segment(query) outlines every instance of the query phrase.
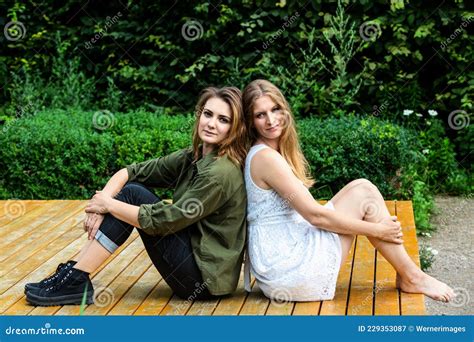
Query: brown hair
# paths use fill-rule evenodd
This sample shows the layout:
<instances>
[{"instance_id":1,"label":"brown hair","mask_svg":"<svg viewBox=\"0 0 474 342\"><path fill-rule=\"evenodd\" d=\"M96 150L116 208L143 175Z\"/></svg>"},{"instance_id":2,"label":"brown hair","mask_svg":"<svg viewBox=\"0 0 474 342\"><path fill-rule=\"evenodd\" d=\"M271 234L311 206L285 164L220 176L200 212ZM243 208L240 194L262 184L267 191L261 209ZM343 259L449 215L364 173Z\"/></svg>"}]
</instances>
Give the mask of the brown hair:
<instances>
[{"instance_id":1,"label":"brown hair","mask_svg":"<svg viewBox=\"0 0 474 342\"><path fill-rule=\"evenodd\" d=\"M225 155L233 162L243 168L247 150L247 142L246 129L242 107L242 95L240 90L235 87L225 87L221 88L207 87L201 93L195 108L196 118L193 131L193 150L195 160L199 159L201 152L200 146L202 142L199 136L198 131L199 120L207 101L212 98L218 98L229 104L231 111L231 127L227 137L219 144L217 154L218 158Z\"/></svg>"},{"instance_id":2,"label":"brown hair","mask_svg":"<svg viewBox=\"0 0 474 342\"><path fill-rule=\"evenodd\" d=\"M299 179L308 187L312 186L314 183L309 170L309 165L301 150L296 130L294 118L289 105L282 93L274 84L266 80L256 79L246 86L243 92L243 106L248 134L252 145L258 138L258 133L254 126L254 114L253 112L255 101L262 96L269 96L280 108L284 115L284 125L279 142L279 152L288 163L296 177Z\"/></svg>"}]
</instances>

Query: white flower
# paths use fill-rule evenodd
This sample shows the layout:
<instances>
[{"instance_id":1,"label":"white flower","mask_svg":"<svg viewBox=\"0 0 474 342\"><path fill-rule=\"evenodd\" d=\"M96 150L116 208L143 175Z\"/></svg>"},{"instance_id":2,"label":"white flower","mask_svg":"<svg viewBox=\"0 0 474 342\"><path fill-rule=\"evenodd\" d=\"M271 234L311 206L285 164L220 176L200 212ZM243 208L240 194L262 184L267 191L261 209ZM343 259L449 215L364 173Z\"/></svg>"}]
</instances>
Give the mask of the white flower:
<instances>
[{"instance_id":1,"label":"white flower","mask_svg":"<svg viewBox=\"0 0 474 342\"><path fill-rule=\"evenodd\" d=\"M435 110L428 110L429 115L432 116L437 116L438 114L439 113Z\"/></svg>"},{"instance_id":2,"label":"white flower","mask_svg":"<svg viewBox=\"0 0 474 342\"><path fill-rule=\"evenodd\" d=\"M432 249L431 253L434 255L438 255L439 252L435 249Z\"/></svg>"},{"instance_id":3,"label":"white flower","mask_svg":"<svg viewBox=\"0 0 474 342\"><path fill-rule=\"evenodd\" d=\"M422 152L424 154L428 154L429 153L429 149L423 149ZM428 234L430 233L425 233Z\"/></svg>"},{"instance_id":4,"label":"white flower","mask_svg":"<svg viewBox=\"0 0 474 342\"><path fill-rule=\"evenodd\" d=\"M416 113L416 116L420 117L424 116L420 113Z\"/></svg>"},{"instance_id":5,"label":"white flower","mask_svg":"<svg viewBox=\"0 0 474 342\"><path fill-rule=\"evenodd\" d=\"M406 109L403 111L403 115L408 116L410 115L415 111Z\"/></svg>"}]
</instances>

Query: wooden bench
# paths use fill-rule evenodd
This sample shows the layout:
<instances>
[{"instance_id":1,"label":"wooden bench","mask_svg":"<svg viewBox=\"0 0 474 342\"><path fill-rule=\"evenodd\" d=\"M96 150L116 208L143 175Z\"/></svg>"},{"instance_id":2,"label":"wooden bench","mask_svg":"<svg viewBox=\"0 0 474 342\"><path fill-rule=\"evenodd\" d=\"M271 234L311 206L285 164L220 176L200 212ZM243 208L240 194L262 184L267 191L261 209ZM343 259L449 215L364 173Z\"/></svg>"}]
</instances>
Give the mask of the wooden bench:
<instances>
[{"instance_id":1,"label":"wooden bench","mask_svg":"<svg viewBox=\"0 0 474 342\"><path fill-rule=\"evenodd\" d=\"M264 296L253 281L252 293L248 294L243 290L243 276L241 276L238 290L232 295L218 300L194 302L182 300L174 296L148 258L138 234L135 230L131 237L91 276L98 297L96 303L85 308L83 315L421 315L425 314L424 295L400 293L395 287L395 271L388 263L370 244L367 238L359 236L352 248L351 253L340 273L334 300L319 302L279 303L271 301ZM58 264L74 257L87 240L82 228L85 215L84 211L87 201L65 200L23 200L0 201L0 314L5 315L80 315L80 306L34 307L27 304L23 291L25 283L39 280L55 270ZM385 201L391 215L397 215L402 224L406 249L415 262L419 265L419 256L412 205L411 201Z\"/></svg>"}]
</instances>

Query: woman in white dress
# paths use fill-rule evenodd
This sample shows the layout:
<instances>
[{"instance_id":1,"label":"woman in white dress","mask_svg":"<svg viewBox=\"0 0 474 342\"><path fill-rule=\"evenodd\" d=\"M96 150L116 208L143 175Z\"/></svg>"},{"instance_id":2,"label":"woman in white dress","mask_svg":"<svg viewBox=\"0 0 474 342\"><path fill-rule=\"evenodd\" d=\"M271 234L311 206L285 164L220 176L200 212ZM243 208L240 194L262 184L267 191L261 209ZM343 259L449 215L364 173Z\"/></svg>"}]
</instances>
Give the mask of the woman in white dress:
<instances>
[{"instance_id":1,"label":"woman in white dress","mask_svg":"<svg viewBox=\"0 0 474 342\"><path fill-rule=\"evenodd\" d=\"M317 203L307 189L314 183L309 174L307 162L300 149L294 122L288 103L278 88L267 80L255 80L246 87L243 94L243 104L252 146L246 158L245 177L248 200L247 216L249 237L248 250L251 270L260 288L267 297L279 300L304 301L331 300L334 296L339 269L348 255L355 235L366 235L369 240L397 271L397 285L403 292L422 293L434 299L447 302L455 296L454 291L448 286L423 272L410 258L403 245L401 226L395 216L391 216L377 187L366 179L357 179L346 185L324 206Z\"/></svg>"}]
</instances>

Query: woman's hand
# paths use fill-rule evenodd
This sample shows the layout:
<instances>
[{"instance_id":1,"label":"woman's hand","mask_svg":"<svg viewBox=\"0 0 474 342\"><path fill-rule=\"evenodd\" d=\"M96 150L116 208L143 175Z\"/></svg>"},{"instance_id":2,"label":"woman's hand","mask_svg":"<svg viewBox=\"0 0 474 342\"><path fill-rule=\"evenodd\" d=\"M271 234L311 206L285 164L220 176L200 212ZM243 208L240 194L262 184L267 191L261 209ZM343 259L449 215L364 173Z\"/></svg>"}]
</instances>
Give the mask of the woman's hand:
<instances>
[{"instance_id":1,"label":"woman's hand","mask_svg":"<svg viewBox=\"0 0 474 342\"><path fill-rule=\"evenodd\" d=\"M402 244L403 242L402 238L403 236L401 225L396 216L391 216L386 218L385 218L378 222L378 227L377 232L375 237L376 237L384 241L393 243Z\"/></svg>"},{"instance_id":2,"label":"woman's hand","mask_svg":"<svg viewBox=\"0 0 474 342\"><path fill-rule=\"evenodd\" d=\"M87 213L86 215L86 219L84 222L84 231L88 232L88 240L90 240L94 238L97 232L97 231L105 217L105 215L94 213Z\"/></svg>"},{"instance_id":3,"label":"woman's hand","mask_svg":"<svg viewBox=\"0 0 474 342\"><path fill-rule=\"evenodd\" d=\"M88 213L92 213L105 214L109 212L109 206L113 197L102 191L96 191L96 193L89 202L84 210Z\"/></svg>"}]
</instances>

